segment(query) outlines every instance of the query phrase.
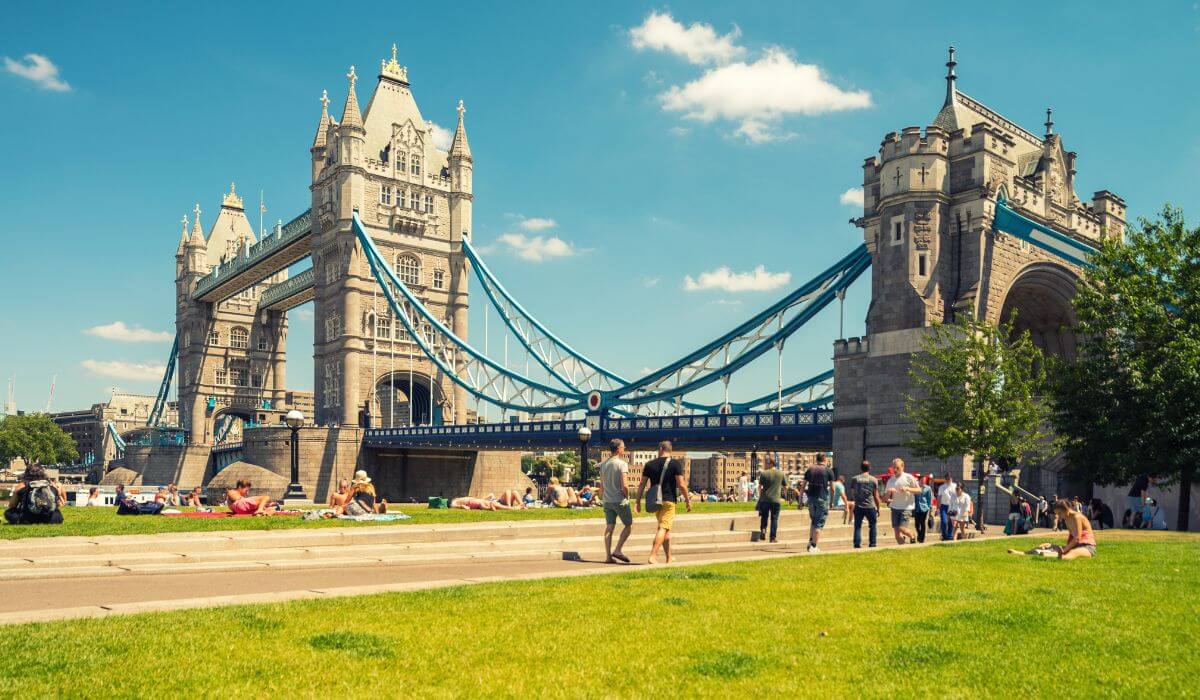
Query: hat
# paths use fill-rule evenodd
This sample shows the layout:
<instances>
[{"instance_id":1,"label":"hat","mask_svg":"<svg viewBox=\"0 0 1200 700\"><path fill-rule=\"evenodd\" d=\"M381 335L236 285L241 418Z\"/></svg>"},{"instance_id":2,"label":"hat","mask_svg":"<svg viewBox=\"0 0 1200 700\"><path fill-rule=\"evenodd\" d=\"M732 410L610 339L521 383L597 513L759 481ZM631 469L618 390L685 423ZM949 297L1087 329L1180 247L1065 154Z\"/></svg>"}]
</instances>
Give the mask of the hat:
<instances>
[{"instance_id":1,"label":"hat","mask_svg":"<svg viewBox=\"0 0 1200 700\"><path fill-rule=\"evenodd\" d=\"M354 473L353 481L356 483L370 483L371 479L364 470L359 470Z\"/></svg>"}]
</instances>

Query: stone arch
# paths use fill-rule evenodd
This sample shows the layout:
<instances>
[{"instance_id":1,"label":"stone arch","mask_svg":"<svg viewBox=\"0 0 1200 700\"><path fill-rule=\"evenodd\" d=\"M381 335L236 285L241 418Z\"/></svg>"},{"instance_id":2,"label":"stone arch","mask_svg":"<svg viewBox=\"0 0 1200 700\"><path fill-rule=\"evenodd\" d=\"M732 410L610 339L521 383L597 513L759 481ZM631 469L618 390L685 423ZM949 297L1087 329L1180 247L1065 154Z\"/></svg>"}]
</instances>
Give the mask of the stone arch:
<instances>
[{"instance_id":1,"label":"stone arch","mask_svg":"<svg viewBox=\"0 0 1200 700\"><path fill-rule=\"evenodd\" d=\"M251 408L243 406L224 406L213 412L212 419L212 432L210 436L212 445L241 442L245 428L256 424L256 414Z\"/></svg>"},{"instance_id":2,"label":"stone arch","mask_svg":"<svg viewBox=\"0 0 1200 700\"><path fill-rule=\"evenodd\" d=\"M446 399L438 382L432 381L428 374L415 371L411 372L411 386L409 372L400 370L383 375L375 384L375 397L378 414L372 418L375 427L398 427L412 425L443 424L442 412ZM432 394L432 414L430 408L431 390Z\"/></svg>"},{"instance_id":3,"label":"stone arch","mask_svg":"<svg viewBox=\"0 0 1200 700\"><path fill-rule=\"evenodd\" d=\"M1015 313L1014 332L1029 331L1033 342L1047 354L1072 358L1076 351L1077 338L1073 328L1077 319L1072 303L1078 279L1077 273L1062 265L1045 262L1034 262L1021 269L1010 284L1000 308L999 321L1008 322Z\"/></svg>"}]
</instances>

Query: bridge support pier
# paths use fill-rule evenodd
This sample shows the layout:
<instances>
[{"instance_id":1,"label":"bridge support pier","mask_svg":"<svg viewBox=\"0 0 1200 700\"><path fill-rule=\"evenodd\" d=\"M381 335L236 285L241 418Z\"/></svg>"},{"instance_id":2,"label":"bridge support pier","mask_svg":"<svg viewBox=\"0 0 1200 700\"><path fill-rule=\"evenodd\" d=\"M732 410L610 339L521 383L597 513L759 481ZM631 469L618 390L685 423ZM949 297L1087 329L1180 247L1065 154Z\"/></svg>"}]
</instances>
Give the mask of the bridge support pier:
<instances>
[{"instance_id":1,"label":"bridge support pier","mask_svg":"<svg viewBox=\"0 0 1200 700\"><path fill-rule=\"evenodd\" d=\"M521 492L533 483L521 472L520 454L516 452L463 450L380 450L366 449L364 453L364 467L372 478L379 496L393 502L420 502L432 496L451 498L466 495L480 497L506 489L516 489Z\"/></svg>"}]
</instances>

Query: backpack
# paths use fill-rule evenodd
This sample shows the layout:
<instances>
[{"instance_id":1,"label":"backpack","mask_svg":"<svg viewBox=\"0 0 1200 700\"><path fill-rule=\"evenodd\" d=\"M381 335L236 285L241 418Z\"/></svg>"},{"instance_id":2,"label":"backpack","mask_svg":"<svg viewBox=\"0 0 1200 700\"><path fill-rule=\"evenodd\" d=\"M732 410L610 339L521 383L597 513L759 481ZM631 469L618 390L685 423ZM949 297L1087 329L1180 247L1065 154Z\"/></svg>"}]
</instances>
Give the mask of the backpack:
<instances>
[{"instance_id":1,"label":"backpack","mask_svg":"<svg viewBox=\"0 0 1200 700\"><path fill-rule=\"evenodd\" d=\"M25 489L23 508L26 514L36 517L49 517L57 508L57 493L47 480L39 480L30 482Z\"/></svg>"},{"instance_id":2,"label":"backpack","mask_svg":"<svg viewBox=\"0 0 1200 700\"><path fill-rule=\"evenodd\" d=\"M662 484L665 479L668 470L671 464L671 459L669 457L664 461L658 482L652 486L646 495L646 512L651 513L656 512L661 508L662 498Z\"/></svg>"}]
</instances>

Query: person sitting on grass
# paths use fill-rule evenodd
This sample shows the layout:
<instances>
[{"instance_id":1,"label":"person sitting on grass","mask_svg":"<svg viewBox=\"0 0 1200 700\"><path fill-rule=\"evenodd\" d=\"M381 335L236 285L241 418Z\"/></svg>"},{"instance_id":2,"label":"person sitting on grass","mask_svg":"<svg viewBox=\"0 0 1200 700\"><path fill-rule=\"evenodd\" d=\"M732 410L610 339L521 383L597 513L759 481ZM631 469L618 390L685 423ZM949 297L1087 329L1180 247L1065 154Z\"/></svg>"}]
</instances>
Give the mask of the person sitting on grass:
<instances>
[{"instance_id":1,"label":"person sitting on grass","mask_svg":"<svg viewBox=\"0 0 1200 700\"><path fill-rule=\"evenodd\" d=\"M330 496L328 506L335 514L339 515L343 514L348 499L349 499L351 490L349 480L341 479L338 483L337 489Z\"/></svg>"},{"instance_id":2,"label":"person sitting on grass","mask_svg":"<svg viewBox=\"0 0 1200 700\"><path fill-rule=\"evenodd\" d=\"M344 506L344 514L354 516L359 516L377 513L386 513L387 505L385 500L377 500L376 492L370 478L364 470L357 470L354 475L348 499Z\"/></svg>"},{"instance_id":3,"label":"person sitting on grass","mask_svg":"<svg viewBox=\"0 0 1200 700\"><path fill-rule=\"evenodd\" d=\"M99 487L94 486L89 489L89 492L87 498L83 505L88 507L103 506L104 504L102 496L101 496Z\"/></svg>"},{"instance_id":4,"label":"person sitting on grass","mask_svg":"<svg viewBox=\"0 0 1200 700\"><path fill-rule=\"evenodd\" d=\"M4 516L8 523L17 525L34 524L61 524L64 520L60 509L66 502L65 491L61 485L52 483L48 478L42 466L36 464L27 466L19 485L14 489Z\"/></svg>"},{"instance_id":5,"label":"person sitting on grass","mask_svg":"<svg viewBox=\"0 0 1200 700\"><path fill-rule=\"evenodd\" d=\"M249 491L252 487L252 483L248 480L237 480L235 488L227 490L226 496L231 512L237 515L268 515L274 513L277 509L277 505L271 502L267 495L250 496Z\"/></svg>"},{"instance_id":6,"label":"person sitting on grass","mask_svg":"<svg viewBox=\"0 0 1200 700\"><path fill-rule=\"evenodd\" d=\"M185 505L190 507L199 508L203 506L202 499L202 492L201 487L197 486L190 492L186 495L184 503Z\"/></svg>"},{"instance_id":7,"label":"person sitting on grass","mask_svg":"<svg viewBox=\"0 0 1200 700\"><path fill-rule=\"evenodd\" d=\"M1073 508L1072 504L1064 499L1055 502L1053 509L1068 530L1068 537L1065 546L1043 543L1032 549L1024 552L1014 549L1007 549L1009 554L1054 557L1065 560L1080 558L1096 557L1096 540L1091 523L1081 512Z\"/></svg>"},{"instance_id":8,"label":"person sitting on grass","mask_svg":"<svg viewBox=\"0 0 1200 700\"><path fill-rule=\"evenodd\" d=\"M455 498L450 502L449 507L453 509L476 510L489 510L493 511L504 510L519 510L519 507L505 505L494 499L494 494L489 494L488 498L461 497Z\"/></svg>"},{"instance_id":9,"label":"person sitting on grass","mask_svg":"<svg viewBox=\"0 0 1200 700\"><path fill-rule=\"evenodd\" d=\"M568 508L572 506L581 507L584 505L580 497L573 487L563 486L559 481L557 477L551 477L547 495L550 502L554 507L563 508Z\"/></svg>"},{"instance_id":10,"label":"person sitting on grass","mask_svg":"<svg viewBox=\"0 0 1200 700\"><path fill-rule=\"evenodd\" d=\"M528 508L534 506L537 502L537 497L533 487L527 487L523 497L523 505Z\"/></svg>"}]
</instances>

